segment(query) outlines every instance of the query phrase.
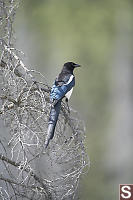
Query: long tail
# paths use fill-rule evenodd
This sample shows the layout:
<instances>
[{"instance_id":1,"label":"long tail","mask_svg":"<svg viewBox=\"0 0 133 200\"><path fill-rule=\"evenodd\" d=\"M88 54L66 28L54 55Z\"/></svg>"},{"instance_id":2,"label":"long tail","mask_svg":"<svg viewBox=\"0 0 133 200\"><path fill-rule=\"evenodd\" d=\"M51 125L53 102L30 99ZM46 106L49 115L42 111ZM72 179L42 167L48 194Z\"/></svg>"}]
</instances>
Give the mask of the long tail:
<instances>
[{"instance_id":1,"label":"long tail","mask_svg":"<svg viewBox=\"0 0 133 200\"><path fill-rule=\"evenodd\" d=\"M51 139L54 137L54 133L56 125L60 111L61 105L61 100L59 100L54 106L54 107L52 106L51 108L49 120L48 125L47 133L44 146L46 147L44 148L47 148Z\"/></svg>"}]
</instances>

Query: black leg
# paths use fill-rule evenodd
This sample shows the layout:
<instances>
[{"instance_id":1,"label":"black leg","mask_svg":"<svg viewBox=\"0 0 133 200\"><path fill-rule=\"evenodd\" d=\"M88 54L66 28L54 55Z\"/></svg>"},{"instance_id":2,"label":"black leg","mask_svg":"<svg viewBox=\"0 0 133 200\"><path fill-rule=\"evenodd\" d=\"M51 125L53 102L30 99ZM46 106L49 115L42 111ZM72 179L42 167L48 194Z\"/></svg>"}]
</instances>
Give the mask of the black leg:
<instances>
[{"instance_id":1,"label":"black leg","mask_svg":"<svg viewBox=\"0 0 133 200\"><path fill-rule=\"evenodd\" d=\"M68 102L68 98L66 98L65 101L66 101L68 113L70 114L70 110Z\"/></svg>"}]
</instances>

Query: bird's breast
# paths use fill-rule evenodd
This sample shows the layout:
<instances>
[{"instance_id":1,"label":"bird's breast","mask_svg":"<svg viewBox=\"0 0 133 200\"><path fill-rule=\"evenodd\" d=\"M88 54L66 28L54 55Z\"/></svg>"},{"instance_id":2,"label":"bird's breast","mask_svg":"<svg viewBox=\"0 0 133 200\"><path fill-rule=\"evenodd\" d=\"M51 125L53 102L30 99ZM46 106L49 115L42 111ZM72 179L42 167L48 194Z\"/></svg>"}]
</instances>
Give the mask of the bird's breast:
<instances>
[{"instance_id":1,"label":"bird's breast","mask_svg":"<svg viewBox=\"0 0 133 200\"><path fill-rule=\"evenodd\" d=\"M73 91L73 88L65 94L65 97L69 100Z\"/></svg>"}]
</instances>

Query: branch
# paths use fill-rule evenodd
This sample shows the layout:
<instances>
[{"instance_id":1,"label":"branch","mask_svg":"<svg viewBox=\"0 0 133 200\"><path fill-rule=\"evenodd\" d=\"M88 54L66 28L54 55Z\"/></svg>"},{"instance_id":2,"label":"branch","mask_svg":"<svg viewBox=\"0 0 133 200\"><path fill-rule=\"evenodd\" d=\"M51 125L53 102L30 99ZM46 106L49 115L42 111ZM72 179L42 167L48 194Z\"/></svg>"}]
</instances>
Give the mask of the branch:
<instances>
[{"instance_id":1,"label":"branch","mask_svg":"<svg viewBox=\"0 0 133 200\"><path fill-rule=\"evenodd\" d=\"M1 169L4 173L0 177L0 181L5 182L5 187L9 192L8 183L12 188L13 194L25 198L29 195L27 198L32 199L33 195L37 200L40 196L40 199L44 198L57 200L74 199L77 192L80 174L81 176L85 170L89 165L89 160L84 146L85 132L85 127L83 121L79 119L78 113L74 111L70 107L71 113L68 112L68 108L64 102L62 102L60 115L56 126L55 135L46 152L44 152L43 145L45 141L50 109L51 106L49 98L50 88L44 75L34 70L29 70L23 61L22 52L16 49L13 44L14 42L13 22L15 17L16 9L18 7L20 0L0 0L0 10L1 14L0 29L0 108L1 106L0 114L6 125L9 129L10 141L3 140L4 142L0 144L2 148L2 152L0 155L0 160L3 161ZM17 178L15 170L11 170L14 166L20 172ZM36 189L37 188L36 197L34 196L33 189L34 191L33 182ZM9 153L6 151L7 143L11 153L11 159ZM37 168L38 160L41 161L39 164L43 170ZM30 190L26 192L26 186ZM42 191L46 195L42 197ZM21 179L21 183L16 182ZM22 188L23 186L24 192L22 193ZM15 186L21 186L21 188ZM4 198L4 192L3 194L3 200ZM11 178L16 177L17 179Z\"/></svg>"},{"instance_id":2,"label":"branch","mask_svg":"<svg viewBox=\"0 0 133 200\"><path fill-rule=\"evenodd\" d=\"M21 163L16 163L18 162L13 161L1 154L0 155L0 160L7 162L7 163L12 165L12 166L16 167L20 170L22 170L28 173L29 173L29 175L33 177L41 186L46 192L45 193L48 200L52 199L51 198L51 194L46 185L46 184L43 183L43 180L34 173L33 170L27 167L28 168L23 168L23 164L22 166ZM6 181L10 182L12 180L6 179ZM0 177L1 181L2 179L2 177Z\"/></svg>"}]
</instances>

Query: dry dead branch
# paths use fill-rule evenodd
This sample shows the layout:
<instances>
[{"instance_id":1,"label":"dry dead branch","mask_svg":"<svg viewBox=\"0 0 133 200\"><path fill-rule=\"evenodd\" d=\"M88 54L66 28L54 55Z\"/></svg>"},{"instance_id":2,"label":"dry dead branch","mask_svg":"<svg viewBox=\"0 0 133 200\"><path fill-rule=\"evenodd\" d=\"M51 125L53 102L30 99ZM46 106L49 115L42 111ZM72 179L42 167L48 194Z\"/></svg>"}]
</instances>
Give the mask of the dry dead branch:
<instances>
[{"instance_id":1,"label":"dry dead branch","mask_svg":"<svg viewBox=\"0 0 133 200\"><path fill-rule=\"evenodd\" d=\"M10 140L6 143L1 136L0 145L0 198L16 200L21 199L30 199L34 200L55 199L59 200L72 199L76 199L78 185L80 176L88 170L89 160L84 147L85 131L84 122L78 118L78 113L71 108L71 114L69 114L66 104L62 103L61 113L57 124L54 139L51 141L47 151L44 151L43 146L47 129L48 120L50 108L50 103L49 98L50 88L44 76L34 70L29 70L27 66L23 63L22 53L14 47L13 29L12 27L16 11L20 1L14 0L0 0L0 80L0 115L9 129Z\"/></svg>"}]
</instances>

